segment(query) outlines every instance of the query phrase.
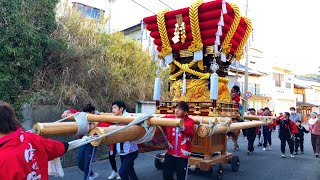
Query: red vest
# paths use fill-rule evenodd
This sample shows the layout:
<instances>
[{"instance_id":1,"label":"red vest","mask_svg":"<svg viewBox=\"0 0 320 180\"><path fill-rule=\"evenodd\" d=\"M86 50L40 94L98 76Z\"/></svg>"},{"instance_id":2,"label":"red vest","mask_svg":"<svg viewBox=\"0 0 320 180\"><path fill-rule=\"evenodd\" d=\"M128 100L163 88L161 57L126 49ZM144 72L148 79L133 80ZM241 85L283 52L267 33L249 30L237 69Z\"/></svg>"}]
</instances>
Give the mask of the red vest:
<instances>
[{"instance_id":1,"label":"red vest","mask_svg":"<svg viewBox=\"0 0 320 180\"><path fill-rule=\"evenodd\" d=\"M173 156L185 158L189 158L191 154L191 145L192 139L194 136L194 123L193 119L192 119L187 116L186 116L184 120L184 129L182 132L178 127L178 131L175 127L166 127L166 134L169 144L170 142L168 149L167 147L168 153L169 155L173 155ZM166 116L163 118L175 118L175 116ZM176 138L176 134L178 135Z\"/></svg>"},{"instance_id":2,"label":"red vest","mask_svg":"<svg viewBox=\"0 0 320 180\"><path fill-rule=\"evenodd\" d=\"M20 129L5 136L0 139L0 179L20 180L23 179L41 178L43 180L48 180L48 161L61 156L65 153L65 147L63 143L58 141L43 138L35 134L24 132Z\"/></svg>"}]
</instances>

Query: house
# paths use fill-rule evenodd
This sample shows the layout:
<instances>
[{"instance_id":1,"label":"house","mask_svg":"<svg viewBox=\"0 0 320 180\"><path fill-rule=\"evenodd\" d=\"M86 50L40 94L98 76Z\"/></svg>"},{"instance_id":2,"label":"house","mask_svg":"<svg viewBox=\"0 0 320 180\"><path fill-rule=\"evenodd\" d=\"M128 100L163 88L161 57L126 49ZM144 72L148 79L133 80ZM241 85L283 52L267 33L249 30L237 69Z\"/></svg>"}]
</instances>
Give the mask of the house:
<instances>
[{"instance_id":1,"label":"house","mask_svg":"<svg viewBox=\"0 0 320 180\"><path fill-rule=\"evenodd\" d=\"M290 69L284 66L272 66L272 71L269 76L267 76L264 80L263 87L267 89L270 94L272 95L272 99L268 102L267 106L272 110L273 110L276 115L280 113L281 112L288 112L291 106L292 107L296 107L296 98L294 92L294 88L293 84L294 74Z\"/></svg>"},{"instance_id":2,"label":"house","mask_svg":"<svg viewBox=\"0 0 320 180\"><path fill-rule=\"evenodd\" d=\"M301 114L303 120L305 121L307 120L307 116L312 112L318 112L319 114L320 102L320 83L313 81L304 80L304 79L295 78L294 81L294 91L296 98L296 102L297 112Z\"/></svg>"},{"instance_id":3,"label":"house","mask_svg":"<svg viewBox=\"0 0 320 180\"><path fill-rule=\"evenodd\" d=\"M64 15L66 10L65 8L68 7L72 8L72 9L77 11L80 12L81 16L88 18L90 18L95 20L98 22L100 21L101 17L106 18L108 17L108 13L110 4L105 0L88 1L86 0L61 0L59 4L57 6L57 15L62 16Z\"/></svg>"},{"instance_id":4,"label":"house","mask_svg":"<svg viewBox=\"0 0 320 180\"><path fill-rule=\"evenodd\" d=\"M259 109L266 107L268 102L271 100L271 94L268 94L268 91L261 88L261 77L269 75L267 73L263 72L250 68L248 68L248 75L249 73L248 80L248 92L250 92L252 96L248 99L248 108L252 108ZM242 98L246 97L245 96L245 66L241 64L240 63L238 68L236 68L236 63L234 62L230 65L229 70L229 75L226 77L230 80L229 83L229 88L230 90L235 83L236 82L238 82L240 86L240 90Z\"/></svg>"},{"instance_id":5,"label":"house","mask_svg":"<svg viewBox=\"0 0 320 180\"><path fill-rule=\"evenodd\" d=\"M140 42L143 48L144 49L148 50L150 56L154 57L156 55L155 50L156 47L153 41L153 38L149 36L150 32L149 33L145 28L145 26L142 21L141 22L132 26L122 30L121 32L132 40L136 40L136 41Z\"/></svg>"}]
</instances>

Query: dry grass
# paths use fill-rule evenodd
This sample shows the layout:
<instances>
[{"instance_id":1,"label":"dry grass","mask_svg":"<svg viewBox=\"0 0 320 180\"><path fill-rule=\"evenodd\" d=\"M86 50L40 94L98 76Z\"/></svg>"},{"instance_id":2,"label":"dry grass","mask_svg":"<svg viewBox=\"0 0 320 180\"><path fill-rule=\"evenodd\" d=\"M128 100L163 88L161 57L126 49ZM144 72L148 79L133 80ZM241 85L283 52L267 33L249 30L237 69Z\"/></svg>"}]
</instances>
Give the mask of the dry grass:
<instances>
[{"instance_id":1,"label":"dry grass","mask_svg":"<svg viewBox=\"0 0 320 180\"><path fill-rule=\"evenodd\" d=\"M34 103L40 103L64 105L80 106L87 103L92 103L97 106L100 110L108 111L112 101L120 99L125 101L130 107L134 107L135 100L152 100L153 93L153 89L156 67L156 63L150 59L148 52L143 50L140 44L129 39L121 33L107 34L102 27L106 27L106 22L102 22L98 24L94 21L82 18L77 14L71 14L69 11L65 16L58 18L59 26L55 33L52 36L67 42L68 49L56 51L48 52L50 58L56 58L58 63L53 65L49 65L44 68L34 80L34 91L32 95L32 99Z\"/></svg>"}]
</instances>

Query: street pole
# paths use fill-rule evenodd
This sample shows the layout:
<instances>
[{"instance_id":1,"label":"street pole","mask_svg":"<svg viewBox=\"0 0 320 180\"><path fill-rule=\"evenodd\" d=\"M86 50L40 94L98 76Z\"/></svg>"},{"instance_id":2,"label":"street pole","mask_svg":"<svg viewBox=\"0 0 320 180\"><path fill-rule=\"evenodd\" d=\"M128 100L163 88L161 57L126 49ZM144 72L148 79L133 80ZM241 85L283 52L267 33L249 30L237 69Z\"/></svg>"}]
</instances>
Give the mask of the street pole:
<instances>
[{"instance_id":1,"label":"street pole","mask_svg":"<svg viewBox=\"0 0 320 180\"><path fill-rule=\"evenodd\" d=\"M248 53L249 49L249 46L250 36L247 43L246 42L245 51L246 56L245 69L245 87L244 89L245 93L248 92L248 75L249 77L248 68L249 57ZM245 95L244 100L245 100L243 104L244 106L244 111L247 112L248 106L248 97L246 96ZM248 13L248 0L246 0L246 17Z\"/></svg>"},{"instance_id":2,"label":"street pole","mask_svg":"<svg viewBox=\"0 0 320 180\"><path fill-rule=\"evenodd\" d=\"M112 8L111 1L113 0L109 0L109 18L108 31L109 35L111 32L111 6Z\"/></svg>"}]
</instances>

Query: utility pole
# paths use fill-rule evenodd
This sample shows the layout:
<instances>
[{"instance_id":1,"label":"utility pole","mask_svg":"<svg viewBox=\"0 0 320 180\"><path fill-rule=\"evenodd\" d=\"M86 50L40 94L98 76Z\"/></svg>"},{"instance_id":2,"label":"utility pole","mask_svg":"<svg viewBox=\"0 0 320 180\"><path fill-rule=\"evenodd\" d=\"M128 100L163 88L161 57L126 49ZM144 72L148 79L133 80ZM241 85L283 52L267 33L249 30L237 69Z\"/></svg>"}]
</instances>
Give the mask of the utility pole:
<instances>
[{"instance_id":1,"label":"utility pole","mask_svg":"<svg viewBox=\"0 0 320 180\"><path fill-rule=\"evenodd\" d=\"M248 65L249 57L248 53L249 49L250 36L247 43L246 42L245 51L246 56L245 69L245 85L244 89L245 93L248 92L248 74L249 76L248 69ZM245 95L244 100L245 100L243 106L244 104L244 108L245 112L247 111L248 107L248 97L246 96ZM246 0L246 17L248 14L248 0Z\"/></svg>"},{"instance_id":2,"label":"utility pole","mask_svg":"<svg viewBox=\"0 0 320 180\"><path fill-rule=\"evenodd\" d=\"M108 0L109 2L109 17L108 30L109 35L111 32L111 12L112 2L111 1L113 0Z\"/></svg>"}]
</instances>

